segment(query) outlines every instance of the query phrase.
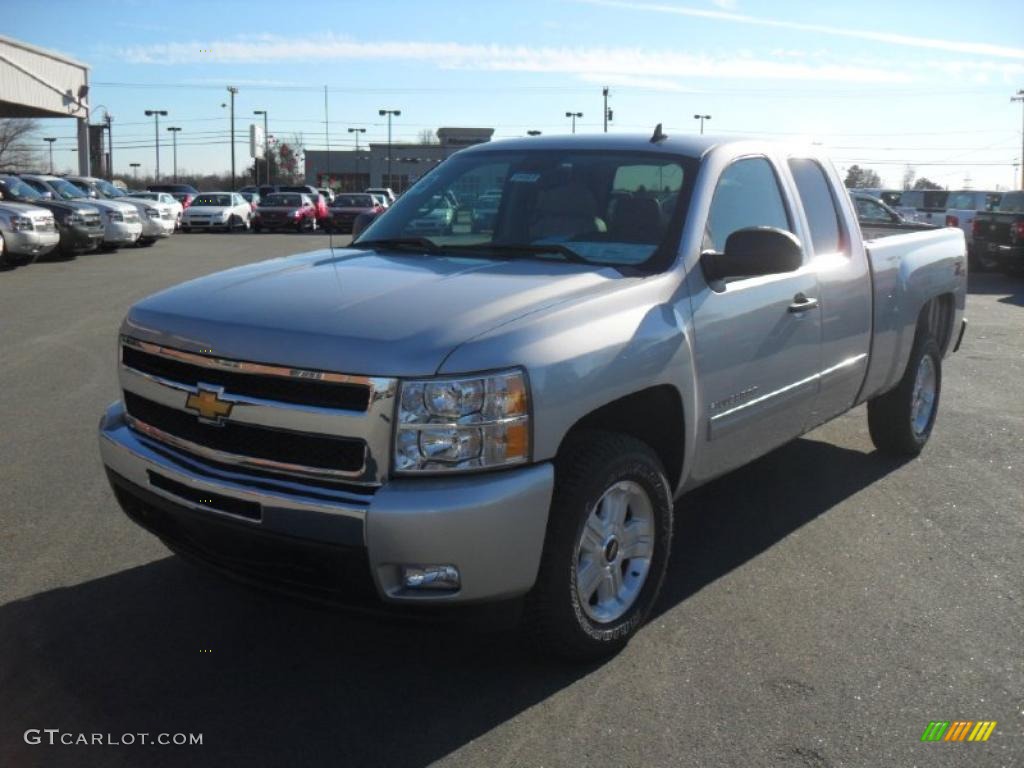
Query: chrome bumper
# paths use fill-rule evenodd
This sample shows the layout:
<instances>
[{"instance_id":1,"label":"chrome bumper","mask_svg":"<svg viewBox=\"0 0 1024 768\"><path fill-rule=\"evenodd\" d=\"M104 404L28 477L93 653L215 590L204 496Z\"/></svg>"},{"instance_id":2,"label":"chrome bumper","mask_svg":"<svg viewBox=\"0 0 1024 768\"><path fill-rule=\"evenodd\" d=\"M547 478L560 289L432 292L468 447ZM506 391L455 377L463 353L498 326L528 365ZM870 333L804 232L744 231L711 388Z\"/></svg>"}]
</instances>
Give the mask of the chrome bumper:
<instances>
[{"instance_id":1,"label":"chrome bumper","mask_svg":"<svg viewBox=\"0 0 1024 768\"><path fill-rule=\"evenodd\" d=\"M392 480L371 495L304 484L301 480L269 483L228 469L208 467L195 458L185 461L172 449L138 434L127 425L121 402L109 406L99 425L100 454L107 469L136 486L194 514L220 520L248 530L316 543L365 548L378 597L387 603L463 603L482 602L520 595L532 588L539 567L554 479L553 467L549 464L473 476ZM454 591L416 591L402 587L401 566L454 565L461 573L461 587ZM193 498L206 493L256 505L260 512L256 520L223 511L165 489L176 485L188 487Z\"/></svg>"},{"instance_id":2,"label":"chrome bumper","mask_svg":"<svg viewBox=\"0 0 1024 768\"><path fill-rule=\"evenodd\" d=\"M58 231L50 231L28 230L29 231L8 232L4 235L6 250L14 254L35 255L44 255L54 249L59 243L60 235Z\"/></svg>"}]
</instances>

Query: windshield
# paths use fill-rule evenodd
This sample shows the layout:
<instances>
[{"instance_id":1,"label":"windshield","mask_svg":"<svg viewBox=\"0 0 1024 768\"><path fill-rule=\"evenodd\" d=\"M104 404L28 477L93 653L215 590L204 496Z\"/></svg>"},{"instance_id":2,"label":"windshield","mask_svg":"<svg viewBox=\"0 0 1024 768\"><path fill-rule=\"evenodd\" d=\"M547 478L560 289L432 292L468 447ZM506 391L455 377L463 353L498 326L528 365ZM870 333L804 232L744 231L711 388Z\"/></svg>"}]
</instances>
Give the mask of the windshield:
<instances>
[{"instance_id":1,"label":"windshield","mask_svg":"<svg viewBox=\"0 0 1024 768\"><path fill-rule=\"evenodd\" d=\"M341 195L336 197L333 206L336 207L373 207L374 203L373 198L368 195Z\"/></svg>"},{"instance_id":2,"label":"windshield","mask_svg":"<svg viewBox=\"0 0 1024 768\"><path fill-rule=\"evenodd\" d=\"M229 207L231 203L230 195L199 195L192 201L192 206L202 206Z\"/></svg>"},{"instance_id":3,"label":"windshield","mask_svg":"<svg viewBox=\"0 0 1024 768\"><path fill-rule=\"evenodd\" d=\"M301 207L303 201L301 196L296 194L272 194L263 199L262 204L270 206Z\"/></svg>"},{"instance_id":4,"label":"windshield","mask_svg":"<svg viewBox=\"0 0 1024 768\"><path fill-rule=\"evenodd\" d=\"M42 195L35 189L16 177L4 177L3 180L12 194L16 196L35 200L42 198Z\"/></svg>"},{"instance_id":5,"label":"windshield","mask_svg":"<svg viewBox=\"0 0 1024 768\"><path fill-rule=\"evenodd\" d=\"M48 186L59 196L63 199L78 199L87 198L88 196L84 191L77 186L63 179L56 178L47 180Z\"/></svg>"},{"instance_id":6,"label":"windshield","mask_svg":"<svg viewBox=\"0 0 1024 768\"><path fill-rule=\"evenodd\" d=\"M486 256L564 259L570 257L595 264L640 265L650 260L664 242L690 184L696 160L650 152L620 152L573 150L496 151L456 154L420 180L361 235L356 244L417 238L434 246ZM480 216L482 211L492 211L494 215Z\"/></svg>"},{"instance_id":7,"label":"windshield","mask_svg":"<svg viewBox=\"0 0 1024 768\"><path fill-rule=\"evenodd\" d=\"M1024 213L1024 194L1019 193L1004 194L997 209L998 212L1017 213Z\"/></svg>"},{"instance_id":8,"label":"windshield","mask_svg":"<svg viewBox=\"0 0 1024 768\"><path fill-rule=\"evenodd\" d=\"M106 197L118 197L125 196L124 192L106 180L100 179L96 179L93 183L96 188Z\"/></svg>"}]
</instances>

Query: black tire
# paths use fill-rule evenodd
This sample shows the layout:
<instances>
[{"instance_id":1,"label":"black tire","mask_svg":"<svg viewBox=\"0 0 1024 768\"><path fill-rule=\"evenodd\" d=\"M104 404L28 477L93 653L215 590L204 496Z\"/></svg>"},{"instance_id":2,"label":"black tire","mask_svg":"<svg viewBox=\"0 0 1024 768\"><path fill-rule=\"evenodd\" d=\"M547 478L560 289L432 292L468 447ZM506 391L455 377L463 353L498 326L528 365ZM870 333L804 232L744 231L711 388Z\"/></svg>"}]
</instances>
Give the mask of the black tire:
<instances>
[{"instance_id":1,"label":"black tire","mask_svg":"<svg viewBox=\"0 0 1024 768\"><path fill-rule=\"evenodd\" d=\"M672 503L670 490L660 460L650 447L635 438L615 433L591 432L581 436L556 463L556 482L537 582L525 599L523 629L534 648L546 655L555 655L575 661L592 661L615 654L623 648L643 624L657 598L667 567L672 537ZM654 544L646 579L630 608L613 621L598 623L585 613L576 589L576 562L579 543L589 515L608 489L622 480L633 481L647 493L653 512Z\"/></svg>"},{"instance_id":2,"label":"black tire","mask_svg":"<svg viewBox=\"0 0 1024 768\"><path fill-rule=\"evenodd\" d=\"M941 352L935 340L923 330L919 330L902 379L894 389L869 401L867 405L869 431L873 443L879 451L893 456L912 457L919 455L928 441L936 419L940 402L942 378L941 365ZM924 356L930 357L934 368L935 382L934 398L926 425L919 431L915 430L912 419L915 383Z\"/></svg>"}]
</instances>

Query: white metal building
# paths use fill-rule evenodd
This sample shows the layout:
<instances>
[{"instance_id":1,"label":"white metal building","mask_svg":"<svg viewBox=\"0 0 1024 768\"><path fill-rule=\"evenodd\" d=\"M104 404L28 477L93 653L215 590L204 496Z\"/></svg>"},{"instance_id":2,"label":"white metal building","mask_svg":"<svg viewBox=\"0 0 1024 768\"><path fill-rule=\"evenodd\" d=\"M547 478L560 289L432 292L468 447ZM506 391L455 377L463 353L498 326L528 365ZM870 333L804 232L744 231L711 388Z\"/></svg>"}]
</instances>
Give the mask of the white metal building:
<instances>
[{"instance_id":1,"label":"white metal building","mask_svg":"<svg viewBox=\"0 0 1024 768\"><path fill-rule=\"evenodd\" d=\"M88 137L89 107L88 66L60 54L0 35L0 118L36 117L41 118L73 117L77 122L79 174L90 175L90 157Z\"/></svg>"}]
</instances>

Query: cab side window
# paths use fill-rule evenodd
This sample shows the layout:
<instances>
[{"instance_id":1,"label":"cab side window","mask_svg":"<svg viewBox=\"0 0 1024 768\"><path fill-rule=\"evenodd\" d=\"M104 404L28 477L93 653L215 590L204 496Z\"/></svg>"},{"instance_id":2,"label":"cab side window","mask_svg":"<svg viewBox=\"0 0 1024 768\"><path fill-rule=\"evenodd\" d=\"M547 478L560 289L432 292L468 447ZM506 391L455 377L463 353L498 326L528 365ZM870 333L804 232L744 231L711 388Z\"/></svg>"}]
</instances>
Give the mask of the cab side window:
<instances>
[{"instance_id":1,"label":"cab side window","mask_svg":"<svg viewBox=\"0 0 1024 768\"><path fill-rule=\"evenodd\" d=\"M807 219L815 254L834 254L844 250L843 235L840 225L840 220L830 184L821 165L813 159L790 159L788 163L796 185Z\"/></svg>"},{"instance_id":2,"label":"cab side window","mask_svg":"<svg viewBox=\"0 0 1024 768\"><path fill-rule=\"evenodd\" d=\"M769 161L762 157L737 160L723 172L716 186L708 217L702 249L723 252L727 238L734 232L747 227L766 226L793 231L776 175Z\"/></svg>"}]
</instances>

